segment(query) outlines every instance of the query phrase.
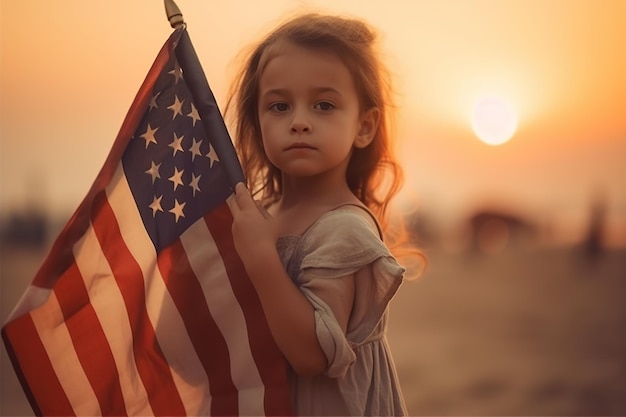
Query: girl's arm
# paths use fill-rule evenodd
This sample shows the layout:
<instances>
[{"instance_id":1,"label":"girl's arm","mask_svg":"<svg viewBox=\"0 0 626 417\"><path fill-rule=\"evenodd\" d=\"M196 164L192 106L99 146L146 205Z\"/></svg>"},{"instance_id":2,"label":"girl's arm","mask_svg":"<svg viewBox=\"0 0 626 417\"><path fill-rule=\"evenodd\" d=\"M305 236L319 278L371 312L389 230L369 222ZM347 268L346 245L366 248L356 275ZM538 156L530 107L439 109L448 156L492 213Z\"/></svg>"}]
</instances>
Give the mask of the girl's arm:
<instances>
[{"instance_id":1,"label":"girl's arm","mask_svg":"<svg viewBox=\"0 0 626 417\"><path fill-rule=\"evenodd\" d=\"M322 349L316 336L314 310L309 301L291 280L284 269L276 249L277 229L274 221L268 213L254 201L244 185L240 182L236 188L236 195L230 199L228 203L233 217L233 236L236 249L259 296L273 338L296 373L300 375L318 375L324 372L328 364L326 356Z\"/></svg>"}]
</instances>

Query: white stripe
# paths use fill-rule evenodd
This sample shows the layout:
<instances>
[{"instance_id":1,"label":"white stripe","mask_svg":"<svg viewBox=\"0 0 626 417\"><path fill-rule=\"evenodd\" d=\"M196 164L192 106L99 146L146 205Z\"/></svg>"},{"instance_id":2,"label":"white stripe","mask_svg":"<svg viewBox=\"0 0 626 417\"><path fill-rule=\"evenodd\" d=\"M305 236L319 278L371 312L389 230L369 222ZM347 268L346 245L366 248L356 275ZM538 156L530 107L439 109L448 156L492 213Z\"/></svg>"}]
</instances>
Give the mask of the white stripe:
<instances>
[{"instance_id":1,"label":"white stripe","mask_svg":"<svg viewBox=\"0 0 626 417\"><path fill-rule=\"evenodd\" d=\"M37 287L31 284L27 288L14 309L9 316L5 323L8 323L16 318L34 310L45 302L51 292L51 289Z\"/></svg>"},{"instance_id":2,"label":"white stripe","mask_svg":"<svg viewBox=\"0 0 626 417\"><path fill-rule=\"evenodd\" d=\"M119 380L128 415L153 415L152 409L146 399L147 395L137 369L132 348L133 344L132 331L130 325L124 300L118 285L102 250L91 223L84 236L74 247L75 261L82 275L89 293L91 303L99 320L106 338L109 344L119 375Z\"/></svg>"},{"instance_id":3,"label":"white stripe","mask_svg":"<svg viewBox=\"0 0 626 417\"><path fill-rule=\"evenodd\" d=\"M171 370L175 384L188 415L209 415L211 403L208 378L192 344L181 317L171 296L167 290L156 261L156 251L145 229L127 181L123 173L122 165L119 164L111 183L107 189L108 201L118 220L122 237L130 252L137 262L143 274L147 311L156 334L157 339Z\"/></svg>"},{"instance_id":4,"label":"white stripe","mask_svg":"<svg viewBox=\"0 0 626 417\"><path fill-rule=\"evenodd\" d=\"M223 262L211 234L204 221L199 221L194 224L181 236L181 240L187 254L191 266L201 283L211 314L225 339L231 360L231 373L234 384L239 391L239 415L264 415L264 387L250 349L245 318L231 287ZM201 252L195 246L196 242L206 242Z\"/></svg>"},{"instance_id":5,"label":"white stripe","mask_svg":"<svg viewBox=\"0 0 626 417\"><path fill-rule=\"evenodd\" d=\"M100 416L101 412L97 398L83 369L75 350L68 330L65 324L62 312L55 294L51 292L46 302L39 308L31 312L31 316L42 343L49 357L50 362L69 401L76 415Z\"/></svg>"}]
</instances>

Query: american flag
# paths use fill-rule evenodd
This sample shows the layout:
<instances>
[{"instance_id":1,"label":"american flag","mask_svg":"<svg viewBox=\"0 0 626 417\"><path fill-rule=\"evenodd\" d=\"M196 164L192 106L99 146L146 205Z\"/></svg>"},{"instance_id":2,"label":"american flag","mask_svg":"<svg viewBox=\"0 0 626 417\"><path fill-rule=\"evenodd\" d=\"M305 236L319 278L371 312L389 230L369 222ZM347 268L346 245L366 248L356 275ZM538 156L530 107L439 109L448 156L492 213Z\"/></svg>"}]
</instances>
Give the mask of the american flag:
<instances>
[{"instance_id":1,"label":"american flag","mask_svg":"<svg viewBox=\"0 0 626 417\"><path fill-rule=\"evenodd\" d=\"M234 248L231 233L232 218L224 200L232 194L232 186L225 171L223 152L219 158L216 149L232 147L215 144L219 138L209 137L196 96L207 96L207 92L190 91L188 79L204 74L193 52L196 68L182 68L181 46L193 50L184 27L173 32L159 53L129 111L107 160L87 195L57 239L47 257L1 332L5 345L34 412L39 415L290 415L291 411L285 361L272 338L255 291Z\"/></svg>"}]
</instances>

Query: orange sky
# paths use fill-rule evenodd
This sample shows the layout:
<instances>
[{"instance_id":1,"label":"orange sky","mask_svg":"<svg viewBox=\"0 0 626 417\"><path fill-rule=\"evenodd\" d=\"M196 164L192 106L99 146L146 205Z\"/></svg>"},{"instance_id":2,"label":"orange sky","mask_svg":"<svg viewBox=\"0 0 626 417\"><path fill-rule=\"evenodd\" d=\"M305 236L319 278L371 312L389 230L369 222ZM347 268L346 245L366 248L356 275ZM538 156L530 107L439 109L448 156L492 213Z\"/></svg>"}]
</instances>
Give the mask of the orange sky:
<instances>
[{"instance_id":1,"label":"orange sky","mask_svg":"<svg viewBox=\"0 0 626 417\"><path fill-rule=\"evenodd\" d=\"M458 215L477 204L487 201L527 211L532 215L571 227L569 220L581 230L596 186L602 188L606 194L614 241L626 242L626 0L462 0L310 1L276 0L227 2L178 0L196 49L218 100L222 101L239 51L285 17L300 10L333 12L362 17L379 29L386 62L394 74L398 101L398 141L407 176L404 201L414 201L441 214ZM22 209L32 202L49 205L52 213L66 216L77 207L100 168L132 100L163 42L171 31L160 0L57 1L33 0L25 1L1 1L1 57L0 214ZM472 132L469 118L472 104L480 95L498 94L513 102L519 113L519 130L509 143L494 148L478 141Z\"/></svg>"}]
</instances>

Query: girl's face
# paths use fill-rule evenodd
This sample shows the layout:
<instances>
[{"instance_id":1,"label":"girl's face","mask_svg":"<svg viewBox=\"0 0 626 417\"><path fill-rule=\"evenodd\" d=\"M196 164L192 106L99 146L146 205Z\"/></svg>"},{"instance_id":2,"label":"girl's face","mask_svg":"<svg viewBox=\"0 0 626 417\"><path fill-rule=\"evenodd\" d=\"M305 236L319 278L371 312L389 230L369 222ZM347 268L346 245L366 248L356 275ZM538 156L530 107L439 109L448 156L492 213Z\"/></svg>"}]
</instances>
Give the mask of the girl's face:
<instances>
[{"instance_id":1,"label":"girl's face","mask_svg":"<svg viewBox=\"0 0 626 417\"><path fill-rule=\"evenodd\" d=\"M259 79L259 94L258 111L264 149L269 159L283 174L296 177L317 175L332 171L343 172L343 179L355 140L361 129L359 103L356 90L349 70L336 55L329 52L308 49L291 43L282 44L277 54L269 60Z\"/></svg>"}]
</instances>

